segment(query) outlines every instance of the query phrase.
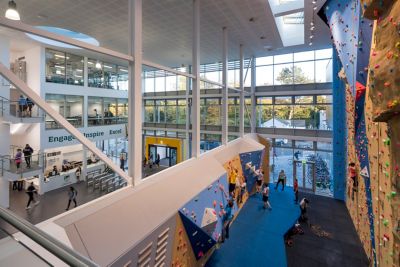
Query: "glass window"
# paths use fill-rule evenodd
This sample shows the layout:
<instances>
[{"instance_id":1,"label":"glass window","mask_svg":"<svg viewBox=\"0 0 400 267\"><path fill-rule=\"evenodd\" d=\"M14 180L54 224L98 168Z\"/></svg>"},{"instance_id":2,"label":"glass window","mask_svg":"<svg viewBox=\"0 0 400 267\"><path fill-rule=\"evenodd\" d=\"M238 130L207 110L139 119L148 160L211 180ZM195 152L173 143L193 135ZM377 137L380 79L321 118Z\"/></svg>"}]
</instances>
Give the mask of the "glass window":
<instances>
[{"instance_id":1,"label":"glass window","mask_svg":"<svg viewBox=\"0 0 400 267\"><path fill-rule=\"evenodd\" d=\"M78 56L71 54L66 54L66 78L67 84L78 85L84 86L84 58L80 56Z\"/></svg>"},{"instance_id":2,"label":"glass window","mask_svg":"<svg viewBox=\"0 0 400 267\"><path fill-rule=\"evenodd\" d=\"M332 151L333 149L332 142L317 142L317 149L320 150L325 150Z\"/></svg>"},{"instance_id":3,"label":"glass window","mask_svg":"<svg viewBox=\"0 0 400 267\"><path fill-rule=\"evenodd\" d=\"M293 84L293 79L294 75L293 72L293 65L291 62L290 64L286 64L274 65L274 84L277 85Z\"/></svg>"},{"instance_id":4,"label":"glass window","mask_svg":"<svg viewBox=\"0 0 400 267\"><path fill-rule=\"evenodd\" d=\"M273 65L269 66L256 67L256 86L262 86L269 85L273 85L274 78L273 75Z\"/></svg>"},{"instance_id":5,"label":"glass window","mask_svg":"<svg viewBox=\"0 0 400 267\"><path fill-rule=\"evenodd\" d=\"M128 122L128 99L118 99L117 102L117 113L116 111L117 123L119 124Z\"/></svg>"},{"instance_id":6,"label":"glass window","mask_svg":"<svg viewBox=\"0 0 400 267\"><path fill-rule=\"evenodd\" d=\"M293 54L292 53L288 54L278 55L274 56L274 64L286 63L294 61L293 60Z\"/></svg>"},{"instance_id":7,"label":"glass window","mask_svg":"<svg viewBox=\"0 0 400 267\"><path fill-rule=\"evenodd\" d=\"M279 172L283 169L285 173L287 178L286 183L288 185L292 185L293 183L293 148L278 147L274 147L273 150L273 162L271 170L273 179L276 181L278 177Z\"/></svg>"},{"instance_id":8,"label":"glass window","mask_svg":"<svg viewBox=\"0 0 400 267\"><path fill-rule=\"evenodd\" d=\"M65 101L65 97L64 95L52 94L46 94L46 102L56 111L61 115L64 116ZM54 129L61 128L61 126L57 124L54 120L50 115L46 113L46 129Z\"/></svg>"},{"instance_id":9,"label":"glass window","mask_svg":"<svg viewBox=\"0 0 400 267\"><path fill-rule=\"evenodd\" d=\"M293 71L294 73L294 84L299 84L314 83L314 61L309 61L307 62L302 62L294 63Z\"/></svg>"},{"instance_id":10,"label":"glass window","mask_svg":"<svg viewBox=\"0 0 400 267\"><path fill-rule=\"evenodd\" d=\"M293 111L292 124L294 128L303 129L315 129L316 113L315 115L314 106L312 105L295 105L293 109Z\"/></svg>"},{"instance_id":11,"label":"glass window","mask_svg":"<svg viewBox=\"0 0 400 267\"><path fill-rule=\"evenodd\" d=\"M317 59L321 59L332 58L332 49L330 48L328 49L316 50L315 53L315 58Z\"/></svg>"},{"instance_id":12,"label":"glass window","mask_svg":"<svg viewBox=\"0 0 400 267\"><path fill-rule=\"evenodd\" d=\"M292 104L292 97L290 96L280 96L278 97L279 96L275 97L275 104Z\"/></svg>"},{"instance_id":13,"label":"glass window","mask_svg":"<svg viewBox=\"0 0 400 267\"><path fill-rule=\"evenodd\" d=\"M49 49L46 49L45 55L46 59L46 82L59 83L65 84L65 53Z\"/></svg>"},{"instance_id":14,"label":"glass window","mask_svg":"<svg viewBox=\"0 0 400 267\"><path fill-rule=\"evenodd\" d=\"M324 105L320 104L315 106L315 127L316 129L325 130L332 130L333 128L333 118L332 105L326 104L328 105L322 104Z\"/></svg>"},{"instance_id":15,"label":"glass window","mask_svg":"<svg viewBox=\"0 0 400 267\"><path fill-rule=\"evenodd\" d=\"M268 65L272 65L273 63L273 56L267 56L269 57L264 57L256 58L256 66Z\"/></svg>"},{"instance_id":16,"label":"glass window","mask_svg":"<svg viewBox=\"0 0 400 267\"><path fill-rule=\"evenodd\" d=\"M117 82L118 78L117 71L117 66L113 64L108 63L104 63L103 65L104 83L104 88L111 89L118 89L118 85Z\"/></svg>"},{"instance_id":17,"label":"glass window","mask_svg":"<svg viewBox=\"0 0 400 267\"><path fill-rule=\"evenodd\" d=\"M104 85L103 71L102 64L101 62L93 59L88 59L88 85L89 87L93 87L102 88Z\"/></svg>"},{"instance_id":18,"label":"glass window","mask_svg":"<svg viewBox=\"0 0 400 267\"><path fill-rule=\"evenodd\" d=\"M78 127L82 127L83 125L82 115L83 113L83 96L80 96L66 95L66 103L64 111L64 116L73 126Z\"/></svg>"},{"instance_id":19,"label":"glass window","mask_svg":"<svg viewBox=\"0 0 400 267\"><path fill-rule=\"evenodd\" d=\"M251 68L247 68L249 69L245 69L244 74L244 87L251 87L251 76L252 74L251 75L251 71L252 73Z\"/></svg>"},{"instance_id":20,"label":"glass window","mask_svg":"<svg viewBox=\"0 0 400 267\"><path fill-rule=\"evenodd\" d=\"M103 103L102 98L98 97L93 97L89 96L88 99L88 125L91 126L95 125L99 125L103 124L102 118L103 110Z\"/></svg>"},{"instance_id":21,"label":"glass window","mask_svg":"<svg viewBox=\"0 0 400 267\"><path fill-rule=\"evenodd\" d=\"M274 127L273 122L273 106L271 105L257 105L256 110L257 108L257 126L259 127L266 128L270 128Z\"/></svg>"},{"instance_id":22,"label":"glass window","mask_svg":"<svg viewBox=\"0 0 400 267\"><path fill-rule=\"evenodd\" d=\"M155 80L155 92L164 92L165 90L165 77L163 76L161 77L156 77Z\"/></svg>"},{"instance_id":23,"label":"glass window","mask_svg":"<svg viewBox=\"0 0 400 267\"><path fill-rule=\"evenodd\" d=\"M148 122L153 123L155 118L155 109L154 100L145 100L145 106L144 113L145 122Z\"/></svg>"},{"instance_id":24,"label":"glass window","mask_svg":"<svg viewBox=\"0 0 400 267\"><path fill-rule=\"evenodd\" d=\"M178 76L178 90L186 90L187 86L187 77L183 76Z\"/></svg>"},{"instance_id":25,"label":"glass window","mask_svg":"<svg viewBox=\"0 0 400 267\"><path fill-rule=\"evenodd\" d=\"M313 96L295 96L295 103L298 104L313 104Z\"/></svg>"},{"instance_id":26,"label":"glass window","mask_svg":"<svg viewBox=\"0 0 400 267\"><path fill-rule=\"evenodd\" d=\"M117 119L117 100L113 98L103 98L103 104L104 110L102 114L102 115L104 119L104 124L116 124L118 120Z\"/></svg>"},{"instance_id":27,"label":"glass window","mask_svg":"<svg viewBox=\"0 0 400 267\"><path fill-rule=\"evenodd\" d=\"M320 83L327 82L331 82L332 80L332 60L330 59L326 59L328 60L319 60L315 61L315 69L316 67L315 76L315 82Z\"/></svg>"},{"instance_id":28,"label":"glass window","mask_svg":"<svg viewBox=\"0 0 400 267\"><path fill-rule=\"evenodd\" d=\"M326 103L332 103L332 95L317 95L317 103L321 104Z\"/></svg>"},{"instance_id":29,"label":"glass window","mask_svg":"<svg viewBox=\"0 0 400 267\"><path fill-rule=\"evenodd\" d=\"M118 84L117 86L118 90L123 90L127 91L128 89L128 69L125 67L118 66Z\"/></svg>"},{"instance_id":30,"label":"glass window","mask_svg":"<svg viewBox=\"0 0 400 267\"><path fill-rule=\"evenodd\" d=\"M205 125L221 125L221 110L220 102L218 98L207 98L205 99L206 107L205 113L206 111L205 118Z\"/></svg>"},{"instance_id":31,"label":"glass window","mask_svg":"<svg viewBox=\"0 0 400 267\"><path fill-rule=\"evenodd\" d=\"M313 149L313 141L297 140L295 142L295 146L296 148L309 149Z\"/></svg>"},{"instance_id":32,"label":"glass window","mask_svg":"<svg viewBox=\"0 0 400 267\"><path fill-rule=\"evenodd\" d=\"M173 75L168 75L170 76L166 76L166 91L176 91L177 89L177 76Z\"/></svg>"},{"instance_id":33,"label":"glass window","mask_svg":"<svg viewBox=\"0 0 400 267\"><path fill-rule=\"evenodd\" d=\"M166 123L171 123L175 124L177 120L177 113L176 104L177 106L176 100L166 100Z\"/></svg>"},{"instance_id":34,"label":"glass window","mask_svg":"<svg viewBox=\"0 0 400 267\"><path fill-rule=\"evenodd\" d=\"M282 139L279 138L275 139L274 140L274 146L279 147L290 147L291 149L292 145L292 140L290 139L280 138Z\"/></svg>"},{"instance_id":35,"label":"glass window","mask_svg":"<svg viewBox=\"0 0 400 267\"><path fill-rule=\"evenodd\" d=\"M333 195L333 185L332 174L333 160L333 156L332 152L327 152L317 151L316 154L309 156L308 160L315 162L316 172L316 193L331 196ZM313 170L308 170L311 171Z\"/></svg>"},{"instance_id":36,"label":"glass window","mask_svg":"<svg viewBox=\"0 0 400 267\"><path fill-rule=\"evenodd\" d=\"M156 100L155 113L155 122L158 123L165 123L165 100Z\"/></svg>"},{"instance_id":37,"label":"glass window","mask_svg":"<svg viewBox=\"0 0 400 267\"><path fill-rule=\"evenodd\" d=\"M239 124L239 105L236 104L236 98L228 98L228 126L238 126Z\"/></svg>"},{"instance_id":38,"label":"glass window","mask_svg":"<svg viewBox=\"0 0 400 267\"><path fill-rule=\"evenodd\" d=\"M295 62L299 61L303 61L314 60L314 51L306 51L304 52L294 53L294 60Z\"/></svg>"},{"instance_id":39,"label":"glass window","mask_svg":"<svg viewBox=\"0 0 400 267\"><path fill-rule=\"evenodd\" d=\"M154 72L146 72L145 77L145 92L148 93L153 93L154 91L155 86L154 83L155 81L154 76Z\"/></svg>"},{"instance_id":40,"label":"glass window","mask_svg":"<svg viewBox=\"0 0 400 267\"><path fill-rule=\"evenodd\" d=\"M272 104L272 97L257 97L257 101L256 99L257 104Z\"/></svg>"},{"instance_id":41,"label":"glass window","mask_svg":"<svg viewBox=\"0 0 400 267\"><path fill-rule=\"evenodd\" d=\"M277 128L292 128L291 121L292 120L293 106L289 105L278 105L274 107L274 127Z\"/></svg>"},{"instance_id":42,"label":"glass window","mask_svg":"<svg viewBox=\"0 0 400 267\"><path fill-rule=\"evenodd\" d=\"M186 115L186 100L178 100L177 113L178 111L177 123L180 124L186 124Z\"/></svg>"}]
</instances>

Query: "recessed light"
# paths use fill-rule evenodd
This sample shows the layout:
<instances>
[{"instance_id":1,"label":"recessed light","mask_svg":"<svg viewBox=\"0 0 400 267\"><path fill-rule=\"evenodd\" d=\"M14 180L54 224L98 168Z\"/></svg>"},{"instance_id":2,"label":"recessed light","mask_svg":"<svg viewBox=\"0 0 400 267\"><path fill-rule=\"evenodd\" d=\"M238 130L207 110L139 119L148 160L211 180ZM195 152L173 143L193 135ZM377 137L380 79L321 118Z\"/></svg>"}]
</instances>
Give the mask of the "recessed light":
<instances>
[{"instance_id":1,"label":"recessed light","mask_svg":"<svg viewBox=\"0 0 400 267\"><path fill-rule=\"evenodd\" d=\"M254 17L251 17L249 20L249 22L254 22L255 21Z\"/></svg>"},{"instance_id":2,"label":"recessed light","mask_svg":"<svg viewBox=\"0 0 400 267\"><path fill-rule=\"evenodd\" d=\"M265 36L261 36L260 39L262 40L266 38Z\"/></svg>"}]
</instances>

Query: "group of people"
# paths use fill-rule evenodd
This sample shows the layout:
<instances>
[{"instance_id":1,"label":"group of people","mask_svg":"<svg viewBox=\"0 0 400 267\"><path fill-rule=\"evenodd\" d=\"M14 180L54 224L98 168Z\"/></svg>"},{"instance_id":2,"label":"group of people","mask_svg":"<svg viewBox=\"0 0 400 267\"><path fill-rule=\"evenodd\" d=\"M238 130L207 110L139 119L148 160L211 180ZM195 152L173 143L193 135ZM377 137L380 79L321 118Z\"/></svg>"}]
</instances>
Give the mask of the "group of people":
<instances>
[{"instance_id":1,"label":"group of people","mask_svg":"<svg viewBox=\"0 0 400 267\"><path fill-rule=\"evenodd\" d=\"M143 156L143 167L144 169L147 165L151 170L155 165L158 168L160 165L160 154L157 154L155 160L153 160L153 155L151 152L148 161L146 157L147 156Z\"/></svg>"},{"instance_id":2,"label":"group of people","mask_svg":"<svg viewBox=\"0 0 400 267\"><path fill-rule=\"evenodd\" d=\"M32 147L28 144L22 149L18 148L16 153L14 159L16 165L17 171L20 169L22 161L23 156L24 158L26 163L26 167L29 168L31 168L31 163L32 155L34 151Z\"/></svg>"},{"instance_id":3,"label":"group of people","mask_svg":"<svg viewBox=\"0 0 400 267\"><path fill-rule=\"evenodd\" d=\"M114 116L114 114L110 111L107 109L105 109L104 112L104 124L112 124L112 119ZM93 110L94 114L94 119L93 124L95 125L99 125L101 124L99 120L101 119L101 117L96 108Z\"/></svg>"},{"instance_id":4,"label":"group of people","mask_svg":"<svg viewBox=\"0 0 400 267\"><path fill-rule=\"evenodd\" d=\"M21 94L18 100L19 112L19 117L32 117L32 109L34 105L33 101L27 97L26 98L22 95Z\"/></svg>"}]
</instances>

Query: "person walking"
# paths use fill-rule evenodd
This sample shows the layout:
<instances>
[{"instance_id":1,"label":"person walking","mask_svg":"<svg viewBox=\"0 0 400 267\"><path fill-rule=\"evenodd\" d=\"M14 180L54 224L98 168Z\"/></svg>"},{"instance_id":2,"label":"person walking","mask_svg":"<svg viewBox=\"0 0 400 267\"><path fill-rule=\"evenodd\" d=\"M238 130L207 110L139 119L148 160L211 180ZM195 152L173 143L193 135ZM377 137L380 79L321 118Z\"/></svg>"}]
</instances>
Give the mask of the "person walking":
<instances>
[{"instance_id":1,"label":"person walking","mask_svg":"<svg viewBox=\"0 0 400 267\"><path fill-rule=\"evenodd\" d=\"M75 188L71 186L69 191L68 192L68 199L69 197L68 205L66 209L68 212L71 202L72 201L73 201L75 206L73 207L77 207L76 196L77 198L77 193L78 193L75 189Z\"/></svg>"},{"instance_id":2,"label":"person walking","mask_svg":"<svg viewBox=\"0 0 400 267\"><path fill-rule=\"evenodd\" d=\"M23 95L20 95L18 102L19 108L19 117L24 117L25 115L25 111L27 107L27 102Z\"/></svg>"},{"instance_id":3,"label":"person walking","mask_svg":"<svg viewBox=\"0 0 400 267\"><path fill-rule=\"evenodd\" d=\"M125 170L125 164L126 158L126 154L125 152L121 152L120 155L120 167L124 172Z\"/></svg>"},{"instance_id":4,"label":"person walking","mask_svg":"<svg viewBox=\"0 0 400 267\"><path fill-rule=\"evenodd\" d=\"M20 166L20 165L22 161L22 151L21 149L17 149L17 152L15 156L15 162L17 170L18 173Z\"/></svg>"},{"instance_id":5,"label":"person walking","mask_svg":"<svg viewBox=\"0 0 400 267\"><path fill-rule=\"evenodd\" d=\"M263 208L266 209L268 206L269 210L272 210L272 208L269 202L269 185L266 183L264 183L264 189L263 187L262 197L264 204Z\"/></svg>"},{"instance_id":6,"label":"person walking","mask_svg":"<svg viewBox=\"0 0 400 267\"><path fill-rule=\"evenodd\" d=\"M156 159L155 164L157 165L157 169L160 165L160 154L158 154L156 155Z\"/></svg>"},{"instance_id":7,"label":"person walking","mask_svg":"<svg viewBox=\"0 0 400 267\"><path fill-rule=\"evenodd\" d=\"M281 170L278 177L278 181L275 187L275 190L277 190L279 184L282 183L282 191L284 191L285 182L286 178L286 174L285 174L284 170Z\"/></svg>"},{"instance_id":8,"label":"person walking","mask_svg":"<svg viewBox=\"0 0 400 267\"><path fill-rule=\"evenodd\" d=\"M37 191L35 187L34 186L33 182L32 181L30 185L27 189L26 193L27 193L29 197L28 202L26 208L26 209L30 209L31 207L30 205L33 200L34 202L34 206L35 205L39 204L39 201L34 201L34 194L35 192L37 195Z\"/></svg>"},{"instance_id":9,"label":"person walking","mask_svg":"<svg viewBox=\"0 0 400 267\"><path fill-rule=\"evenodd\" d=\"M294 201L296 205L298 202L298 180L296 177L294 183L294 188L295 199Z\"/></svg>"},{"instance_id":10,"label":"person walking","mask_svg":"<svg viewBox=\"0 0 400 267\"><path fill-rule=\"evenodd\" d=\"M25 149L24 147L23 152L26 164L27 164L27 168L31 168L31 160L33 152L32 146L31 148L29 144L26 144Z\"/></svg>"},{"instance_id":11,"label":"person walking","mask_svg":"<svg viewBox=\"0 0 400 267\"><path fill-rule=\"evenodd\" d=\"M34 105L33 101L31 100L30 100L27 96L26 101L28 116L31 117L32 117L32 109Z\"/></svg>"}]
</instances>

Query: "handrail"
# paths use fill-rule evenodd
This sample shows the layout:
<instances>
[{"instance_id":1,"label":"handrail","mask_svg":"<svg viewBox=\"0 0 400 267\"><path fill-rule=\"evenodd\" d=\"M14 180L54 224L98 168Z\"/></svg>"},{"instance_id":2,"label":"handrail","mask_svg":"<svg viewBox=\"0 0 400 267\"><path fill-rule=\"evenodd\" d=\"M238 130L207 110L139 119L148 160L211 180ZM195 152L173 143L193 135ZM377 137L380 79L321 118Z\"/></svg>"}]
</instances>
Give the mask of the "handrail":
<instances>
[{"instance_id":1,"label":"handrail","mask_svg":"<svg viewBox=\"0 0 400 267\"><path fill-rule=\"evenodd\" d=\"M41 246L58 258L67 264L71 266L82 266L95 267L99 266L99 265L87 258L78 253L58 240L43 231L27 221L17 216L12 212L0 206L0 217L34 241Z\"/></svg>"}]
</instances>

